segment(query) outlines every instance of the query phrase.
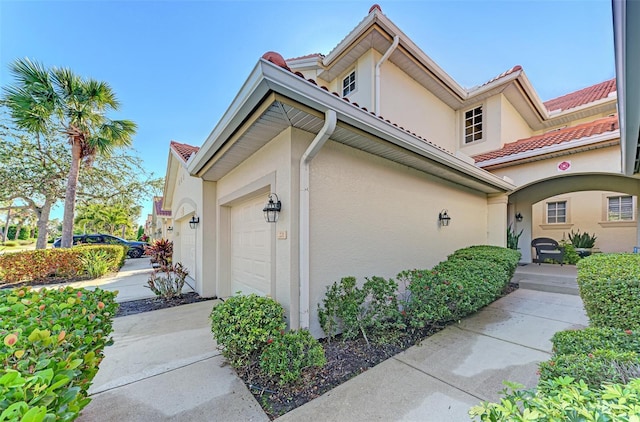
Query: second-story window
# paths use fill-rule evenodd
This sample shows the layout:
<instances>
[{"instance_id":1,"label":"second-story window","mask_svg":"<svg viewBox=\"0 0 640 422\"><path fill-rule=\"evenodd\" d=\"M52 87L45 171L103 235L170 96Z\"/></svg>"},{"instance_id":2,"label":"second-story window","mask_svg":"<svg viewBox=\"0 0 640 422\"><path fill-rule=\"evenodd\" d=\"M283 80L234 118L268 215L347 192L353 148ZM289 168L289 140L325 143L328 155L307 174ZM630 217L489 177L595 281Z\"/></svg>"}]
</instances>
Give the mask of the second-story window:
<instances>
[{"instance_id":1,"label":"second-story window","mask_svg":"<svg viewBox=\"0 0 640 422\"><path fill-rule=\"evenodd\" d=\"M346 96L352 92L355 91L356 85L356 79L355 70L348 75L348 76L343 79L342 88L342 96Z\"/></svg>"},{"instance_id":2,"label":"second-story window","mask_svg":"<svg viewBox=\"0 0 640 422\"><path fill-rule=\"evenodd\" d=\"M467 144L477 141L481 140L483 136L482 111L482 105L471 110L466 111L464 115L464 128L465 132L464 139L464 143Z\"/></svg>"}]
</instances>

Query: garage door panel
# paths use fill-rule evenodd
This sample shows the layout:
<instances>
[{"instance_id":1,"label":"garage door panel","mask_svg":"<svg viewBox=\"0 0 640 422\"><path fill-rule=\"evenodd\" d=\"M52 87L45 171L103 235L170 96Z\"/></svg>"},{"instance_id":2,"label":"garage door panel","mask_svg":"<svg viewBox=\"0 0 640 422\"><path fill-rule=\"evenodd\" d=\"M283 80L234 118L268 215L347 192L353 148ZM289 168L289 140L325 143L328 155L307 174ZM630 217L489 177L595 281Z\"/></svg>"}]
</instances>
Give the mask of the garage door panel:
<instances>
[{"instance_id":1,"label":"garage door panel","mask_svg":"<svg viewBox=\"0 0 640 422\"><path fill-rule=\"evenodd\" d=\"M264 197L257 197L231 208L232 242L231 258L232 268L232 292L241 292L245 294L254 293L261 295L269 295L271 288L271 231L264 219L262 209L264 205Z\"/></svg>"},{"instance_id":2,"label":"garage door panel","mask_svg":"<svg viewBox=\"0 0 640 422\"><path fill-rule=\"evenodd\" d=\"M185 220L181 222L179 234L180 250L180 256L181 262L187 269L192 277L195 277L195 271L196 231L190 228L188 221Z\"/></svg>"}]
</instances>

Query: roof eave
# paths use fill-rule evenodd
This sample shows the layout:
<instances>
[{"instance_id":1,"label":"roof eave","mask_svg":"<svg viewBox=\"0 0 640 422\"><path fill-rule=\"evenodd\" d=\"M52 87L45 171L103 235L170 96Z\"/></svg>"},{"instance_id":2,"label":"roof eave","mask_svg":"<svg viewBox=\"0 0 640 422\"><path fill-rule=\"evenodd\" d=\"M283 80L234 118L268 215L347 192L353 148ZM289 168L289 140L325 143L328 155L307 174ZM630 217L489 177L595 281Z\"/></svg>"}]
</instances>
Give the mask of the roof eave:
<instances>
[{"instance_id":1,"label":"roof eave","mask_svg":"<svg viewBox=\"0 0 640 422\"><path fill-rule=\"evenodd\" d=\"M616 130L591 136L544 147L534 149L522 152L480 162L475 165L482 168L490 167L511 162L520 161L526 159L567 150L578 148L620 138L620 130Z\"/></svg>"},{"instance_id":2,"label":"roof eave","mask_svg":"<svg viewBox=\"0 0 640 422\"><path fill-rule=\"evenodd\" d=\"M381 119L308 82L304 79L263 59L261 59L241 91L196 156L197 160L189 165L189 170L192 175L197 175L206 165L209 160L256 106L268 91L276 92L300 103L323 113L330 109L336 112L340 121L369 133L375 136L463 174L498 191L506 192L516 188L512 184L412 135L406 131L389 124Z\"/></svg>"}]
</instances>

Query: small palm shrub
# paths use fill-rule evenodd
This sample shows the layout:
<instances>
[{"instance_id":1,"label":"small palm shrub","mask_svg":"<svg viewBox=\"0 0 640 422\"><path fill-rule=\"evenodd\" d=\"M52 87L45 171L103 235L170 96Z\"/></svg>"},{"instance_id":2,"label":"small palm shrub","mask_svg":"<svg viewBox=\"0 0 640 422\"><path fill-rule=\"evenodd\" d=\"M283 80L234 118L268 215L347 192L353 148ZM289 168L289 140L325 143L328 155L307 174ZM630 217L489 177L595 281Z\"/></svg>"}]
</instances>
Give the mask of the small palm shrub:
<instances>
[{"instance_id":1,"label":"small palm shrub","mask_svg":"<svg viewBox=\"0 0 640 422\"><path fill-rule=\"evenodd\" d=\"M568 236L571 243L575 248L584 248L588 249L594 247L597 236L594 234L592 235L586 232L580 234L580 230L574 233L572 229Z\"/></svg>"},{"instance_id":2,"label":"small palm shrub","mask_svg":"<svg viewBox=\"0 0 640 422\"><path fill-rule=\"evenodd\" d=\"M269 338L260 358L260 368L268 375L278 377L280 384L284 384L292 382L299 379L304 369L312 367L323 367L326 363L323 346L310 334L309 330L296 330L298 331L281 332L273 338Z\"/></svg>"},{"instance_id":3,"label":"small palm shrub","mask_svg":"<svg viewBox=\"0 0 640 422\"><path fill-rule=\"evenodd\" d=\"M103 250L90 250L80 258L84 269L91 278L97 278L101 277L109 271L109 269L113 267L113 264L107 252Z\"/></svg>"}]
</instances>

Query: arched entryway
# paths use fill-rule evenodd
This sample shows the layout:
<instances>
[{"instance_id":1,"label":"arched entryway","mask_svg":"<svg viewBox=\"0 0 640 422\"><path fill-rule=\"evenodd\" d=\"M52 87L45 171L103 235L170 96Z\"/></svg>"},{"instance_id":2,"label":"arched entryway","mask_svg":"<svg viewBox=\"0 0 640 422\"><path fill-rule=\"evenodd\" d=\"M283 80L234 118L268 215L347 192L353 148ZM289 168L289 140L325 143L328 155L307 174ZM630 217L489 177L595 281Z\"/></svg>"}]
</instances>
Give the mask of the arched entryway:
<instances>
[{"instance_id":1,"label":"arched entryway","mask_svg":"<svg viewBox=\"0 0 640 422\"><path fill-rule=\"evenodd\" d=\"M519 244L522 254L522 262L532 262L530 245L532 237L532 206L538 202L553 196L567 193L586 191L611 191L620 192L635 196L640 196L640 179L610 173L581 173L543 179L523 186L509 194L508 213L508 222L518 232L523 229ZM515 221L515 216L519 212L522 216L522 222ZM636 233L637 244L640 244L640 233ZM636 208L635 220L638 220Z\"/></svg>"}]
</instances>

